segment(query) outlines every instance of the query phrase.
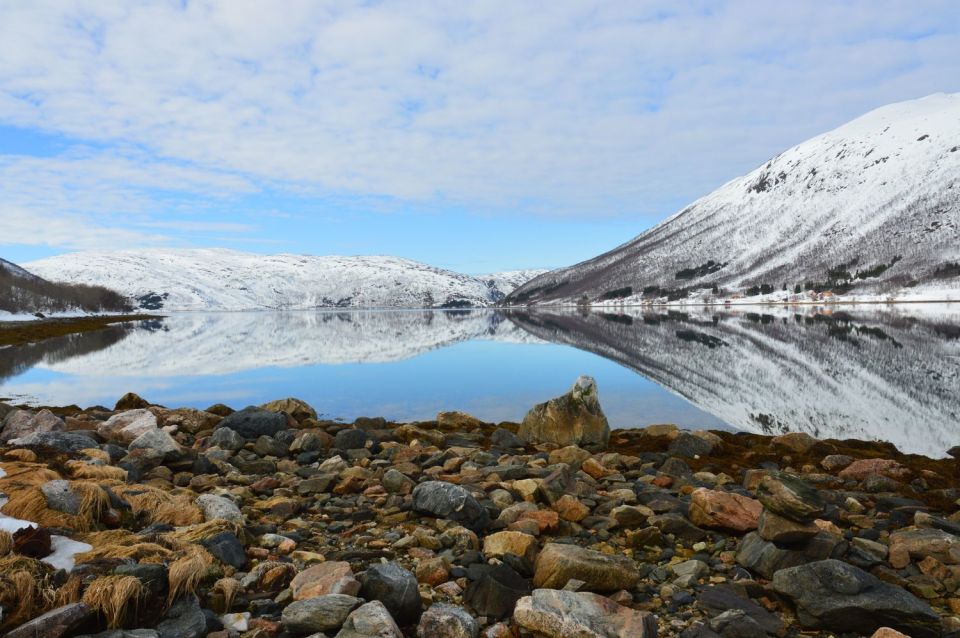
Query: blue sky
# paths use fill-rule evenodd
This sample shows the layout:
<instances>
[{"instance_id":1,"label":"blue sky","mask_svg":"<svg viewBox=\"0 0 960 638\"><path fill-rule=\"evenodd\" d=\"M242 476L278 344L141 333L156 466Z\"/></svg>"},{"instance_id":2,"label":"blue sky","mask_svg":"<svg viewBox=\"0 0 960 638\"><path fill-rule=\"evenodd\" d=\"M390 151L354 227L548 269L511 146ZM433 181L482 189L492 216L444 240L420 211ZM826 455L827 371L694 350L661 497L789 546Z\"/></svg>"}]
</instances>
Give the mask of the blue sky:
<instances>
[{"instance_id":1,"label":"blue sky","mask_svg":"<svg viewBox=\"0 0 960 638\"><path fill-rule=\"evenodd\" d=\"M238 0L219 2L0 2L0 256L20 262L71 250L213 246L267 253L393 254L467 272L566 265L595 255L629 239L700 196L790 146L884 104L960 89L960 4L951 0L810 2L771 4L758 2L425 2L285 1L283 12L266 3Z\"/></svg>"}]
</instances>

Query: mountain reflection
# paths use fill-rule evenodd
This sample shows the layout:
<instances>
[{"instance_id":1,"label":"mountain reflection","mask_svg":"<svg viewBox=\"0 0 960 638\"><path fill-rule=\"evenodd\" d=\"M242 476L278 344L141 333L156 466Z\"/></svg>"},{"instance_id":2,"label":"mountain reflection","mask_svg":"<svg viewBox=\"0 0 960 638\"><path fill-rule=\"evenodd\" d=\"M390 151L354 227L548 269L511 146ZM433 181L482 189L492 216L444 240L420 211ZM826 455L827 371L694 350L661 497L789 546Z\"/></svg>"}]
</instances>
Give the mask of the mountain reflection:
<instances>
[{"instance_id":1,"label":"mountain reflection","mask_svg":"<svg viewBox=\"0 0 960 638\"><path fill-rule=\"evenodd\" d=\"M759 310L640 311L617 314L597 312L520 312L509 315L517 324L541 339L572 345L623 364L737 428L762 433L807 432L818 438L882 439L895 443L901 450L939 456L960 440L960 311L944 306L915 307L908 313L903 307L847 311L767 309Z\"/></svg>"}]
</instances>

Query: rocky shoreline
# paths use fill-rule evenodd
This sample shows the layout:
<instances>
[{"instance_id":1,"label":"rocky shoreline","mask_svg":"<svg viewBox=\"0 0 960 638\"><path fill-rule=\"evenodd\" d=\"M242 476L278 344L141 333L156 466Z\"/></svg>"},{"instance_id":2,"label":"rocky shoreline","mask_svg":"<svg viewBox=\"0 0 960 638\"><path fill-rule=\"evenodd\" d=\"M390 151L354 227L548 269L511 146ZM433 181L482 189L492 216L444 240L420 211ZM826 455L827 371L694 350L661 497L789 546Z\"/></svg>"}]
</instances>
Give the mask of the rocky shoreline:
<instances>
[{"instance_id":1,"label":"rocky shoreline","mask_svg":"<svg viewBox=\"0 0 960 638\"><path fill-rule=\"evenodd\" d=\"M435 421L403 424L367 417L348 423L321 420L304 401L286 399L237 411L218 404L204 410L155 406L135 395L125 395L114 408L23 409L0 404L0 513L0 629L12 638L99 636L103 638L271 638L282 636L477 638L680 636L684 638L960 636L960 469L957 461L902 454L888 443L815 439L800 433L771 436L724 432L686 432L668 424L610 432L591 379L580 378L569 393L533 408L522 423L487 424L461 412L440 413Z\"/></svg>"}]
</instances>

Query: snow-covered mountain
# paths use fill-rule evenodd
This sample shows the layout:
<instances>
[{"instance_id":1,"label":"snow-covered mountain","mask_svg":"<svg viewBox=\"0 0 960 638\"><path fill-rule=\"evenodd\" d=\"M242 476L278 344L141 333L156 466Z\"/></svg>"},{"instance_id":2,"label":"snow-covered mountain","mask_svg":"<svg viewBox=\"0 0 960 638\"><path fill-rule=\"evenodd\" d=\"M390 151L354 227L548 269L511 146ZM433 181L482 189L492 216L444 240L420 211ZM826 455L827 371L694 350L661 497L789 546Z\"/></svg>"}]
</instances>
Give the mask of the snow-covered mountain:
<instances>
[{"instance_id":1,"label":"snow-covered mountain","mask_svg":"<svg viewBox=\"0 0 960 638\"><path fill-rule=\"evenodd\" d=\"M489 306L499 301L527 276L534 276L544 271L521 271L476 277L436 268L401 258L380 256L356 257L291 255L261 255L221 249L152 249L135 251L69 253L33 262L27 265L33 272L66 281L108 286L134 299L141 308L153 310L234 310L341 308L445 308Z\"/></svg>"},{"instance_id":2,"label":"snow-covered mountain","mask_svg":"<svg viewBox=\"0 0 960 638\"><path fill-rule=\"evenodd\" d=\"M538 277L515 290L506 300L507 304L555 303L628 304L646 302L707 302L749 297L755 300L808 300L833 294L858 298L960 299L960 94L936 94L925 98L886 106L790 149L745 176L733 180L625 244L591 260Z\"/></svg>"}]
</instances>

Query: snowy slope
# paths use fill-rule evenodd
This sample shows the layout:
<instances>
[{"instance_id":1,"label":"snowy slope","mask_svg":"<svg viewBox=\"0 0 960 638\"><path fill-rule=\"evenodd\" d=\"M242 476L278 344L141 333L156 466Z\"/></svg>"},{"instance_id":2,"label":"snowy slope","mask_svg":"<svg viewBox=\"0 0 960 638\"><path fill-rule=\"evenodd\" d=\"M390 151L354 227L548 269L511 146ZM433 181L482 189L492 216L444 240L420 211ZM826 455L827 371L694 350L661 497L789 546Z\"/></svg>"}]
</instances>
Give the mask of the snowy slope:
<instances>
[{"instance_id":1,"label":"snowy slope","mask_svg":"<svg viewBox=\"0 0 960 638\"><path fill-rule=\"evenodd\" d=\"M36 280L40 278L25 269L9 261L0 258L0 269L6 272L9 276L30 280Z\"/></svg>"},{"instance_id":2,"label":"snowy slope","mask_svg":"<svg viewBox=\"0 0 960 638\"><path fill-rule=\"evenodd\" d=\"M544 340L572 345L625 365L736 428L769 434L802 431L819 438L881 439L895 443L901 450L939 457L960 441L960 395L956 392L960 379L960 309L932 304L918 307L929 313L902 313L903 305L881 310L864 305L851 314L822 312L802 315L767 306L741 310L693 309L689 312L640 310L619 314L554 310L509 314L519 325Z\"/></svg>"},{"instance_id":3,"label":"snowy slope","mask_svg":"<svg viewBox=\"0 0 960 638\"><path fill-rule=\"evenodd\" d=\"M140 306L147 309L180 310L227 310L341 308L437 307L480 307L494 304L512 290L521 275L474 277L436 268L401 258L377 256L369 257L310 256L284 254L267 256L220 249L193 249L173 250L156 249L135 251L70 253L36 261L28 265L34 272L64 281L101 284L108 286L138 300Z\"/></svg>"},{"instance_id":4,"label":"snowy slope","mask_svg":"<svg viewBox=\"0 0 960 638\"><path fill-rule=\"evenodd\" d=\"M797 285L802 292L794 300L810 299L810 290L855 296L960 298L960 182L960 94L940 94L879 108L837 129L789 149L747 175L731 181L627 243L595 259L549 273L523 285L508 297L507 304L543 303L673 301L705 301L729 299L752 293L752 286L770 285L767 300L789 298Z\"/></svg>"}]
</instances>

